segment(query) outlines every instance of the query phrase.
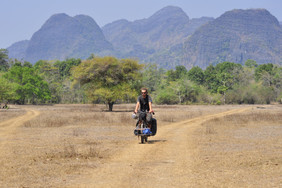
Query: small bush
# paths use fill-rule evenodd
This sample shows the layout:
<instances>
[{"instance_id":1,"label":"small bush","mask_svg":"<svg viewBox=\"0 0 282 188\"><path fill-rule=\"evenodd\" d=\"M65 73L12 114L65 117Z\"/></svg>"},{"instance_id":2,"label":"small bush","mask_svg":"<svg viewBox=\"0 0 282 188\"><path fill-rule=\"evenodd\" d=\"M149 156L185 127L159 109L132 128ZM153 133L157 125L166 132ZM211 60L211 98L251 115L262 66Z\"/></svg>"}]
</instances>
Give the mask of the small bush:
<instances>
[{"instance_id":1,"label":"small bush","mask_svg":"<svg viewBox=\"0 0 282 188\"><path fill-rule=\"evenodd\" d=\"M156 100L155 98L157 104L177 104L178 102L178 97L171 91L167 91L166 90L159 92L160 93L156 96Z\"/></svg>"},{"instance_id":2,"label":"small bush","mask_svg":"<svg viewBox=\"0 0 282 188\"><path fill-rule=\"evenodd\" d=\"M229 104L270 104L271 101L275 100L275 94L274 90L268 87L265 87L260 84L261 83L256 83L246 86L238 86L233 88L235 89L229 90L226 94L226 103Z\"/></svg>"}]
</instances>

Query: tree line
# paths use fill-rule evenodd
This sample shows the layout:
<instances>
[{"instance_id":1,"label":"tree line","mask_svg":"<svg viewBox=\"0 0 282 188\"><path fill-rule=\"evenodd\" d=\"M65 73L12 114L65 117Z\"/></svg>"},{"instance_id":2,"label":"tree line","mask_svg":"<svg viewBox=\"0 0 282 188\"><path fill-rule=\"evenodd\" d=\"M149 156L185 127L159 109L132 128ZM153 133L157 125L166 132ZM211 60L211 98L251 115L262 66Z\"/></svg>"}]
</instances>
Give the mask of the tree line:
<instances>
[{"instance_id":1,"label":"tree line","mask_svg":"<svg viewBox=\"0 0 282 188\"><path fill-rule=\"evenodd\" d=\"M268 104L272 102L282 102L281 86L282 78L282 67L270 63L259 65L253 60L247 60L244 65L228 62L223 62L216 65L210 65L204 70L197 66L188 70L183 66L176 66L175 69L167 70L160 68L154 64L139 64L137 60L131 59L118 59L114 57L96 57L92 54L87 60L83 60L73 58L62 61L48 61L40 60L33 65L30 63L8 58L8 51L5 49L0 49L0 101L9 101L10 103L25 104L44 104L67 103L106 103L111 111L115 103L130 103L135 101L141 87L147 87L156 104L162 104Z\"/></svg>"}]
</instances>

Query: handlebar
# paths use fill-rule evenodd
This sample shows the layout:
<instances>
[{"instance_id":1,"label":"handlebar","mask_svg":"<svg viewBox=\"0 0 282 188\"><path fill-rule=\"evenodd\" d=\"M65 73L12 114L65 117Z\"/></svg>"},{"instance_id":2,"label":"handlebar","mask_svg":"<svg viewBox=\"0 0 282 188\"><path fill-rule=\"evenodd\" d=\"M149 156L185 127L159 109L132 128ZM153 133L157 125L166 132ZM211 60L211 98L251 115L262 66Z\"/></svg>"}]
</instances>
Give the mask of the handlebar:
<instances>
[{"instance_id":1,"label":"handlebar","mask_svg":"<svg viewBox=\"0 0 282 188\"><path fill-rule=\"evenodd\" d=\"M149 113L153 113L151 114L155 115L155 112L153 111ZM133 111L134 114L137 114L135 113L137 112Z\"/></svg>"}]
</instances>

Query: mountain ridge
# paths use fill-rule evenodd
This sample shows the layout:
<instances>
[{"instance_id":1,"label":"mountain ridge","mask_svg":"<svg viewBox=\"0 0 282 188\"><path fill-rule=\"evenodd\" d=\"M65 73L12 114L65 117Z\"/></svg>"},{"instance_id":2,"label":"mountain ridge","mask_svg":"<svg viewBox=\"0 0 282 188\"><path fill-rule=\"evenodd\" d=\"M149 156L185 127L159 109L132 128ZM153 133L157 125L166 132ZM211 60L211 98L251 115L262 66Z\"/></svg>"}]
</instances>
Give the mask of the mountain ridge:
<instances>
[{"instance_id":1,"label":"mountain ridge","mask_svg":"<svg viewBox=\"0 0 282 188\"><path fill-rule=\"evenodd\" d=\"M207 17L195 19L190 20L186 13L182 9L178 7L172 6L167 6L153 14L153 15L145 19L137 20L131 22L126 20L119 20L108 24L102 27L103 32L108 41L112 43L117 52L115 55L121 58L134 56L138 58L142 61L146 60L151 56L163 50L167 50L172 46L182 43L183 39L190 35L199 27L209 21L213 20L213 18L209 18Z\"/></svg>"},{"instance_id":2,"label":"mountain ridge","mask_svg":"<svg viewBox=\"0 0 282 188\"><path fill-rule=\"evenodd\" d=\"M208 66L210 64L216 64L223 61L229 61L243 64L248 59L254 59L260 64L274 62L277 64L281 63L282 59L281 55L282 31L277 19L264 9L250 9L246 10L234 9L236 10L228 11L213 21L205 25L196 31L184 44L184 51L185 55L183 64L184 64L188 67L199 66L203 68Z\"/></svg>"},{"instance_id":3,"label":"mountain ridge","mask_svg":"<svg viewBox=\"0 0 282 188\"><path fill-rule=\"evenodd\" d=\"M119 58L138 58L142 64L149 62L155 63L164 68L173 68L178 65L183 65L189 68L196 66L204 68L211 64L215 64L224 61L230 61L243 64L246 59L253 59L260 64L270 62L276 64L282 64L281 52L282 36L282 30L281 23L265 9L245 9L247 10L236 9L226 12L217 18L205 17L191 19L181 8L173 6L167 6L147 18L131 21L124 19L117 20L105 25L100 28L97 24L94 19L86 15L79 15L71 17L64 13L52 15L42 26L39 30L35 32L30 40L22 41L15 43L8 48L9 53L9 57L27 60L33 63L41 59L48 60L63 60L67 58L77 58L86 59L93 53L100 56L107 55L113 55Z\"/></svg>"},{"instance_id":4,"label":"mountain ridge","mask_svg":"<svg viewBox=\"0 0 282 188\"><path fill-rule=\"evenodd\" d=\"M25 59L33 63L39 60L39 59L50 60L56 59L61 60L71 57L80 58L85 58L89 57L89 54L96 52L100 52L104 50L112 50L112 46L105 38L100 28L92 18L88 16L82 15L78 15L74 17L71 17L64 13L60 13L51 16L43 25L38 31L34 33L30 40L27 48L25 54Z\"/></svg>"}]
</instances>

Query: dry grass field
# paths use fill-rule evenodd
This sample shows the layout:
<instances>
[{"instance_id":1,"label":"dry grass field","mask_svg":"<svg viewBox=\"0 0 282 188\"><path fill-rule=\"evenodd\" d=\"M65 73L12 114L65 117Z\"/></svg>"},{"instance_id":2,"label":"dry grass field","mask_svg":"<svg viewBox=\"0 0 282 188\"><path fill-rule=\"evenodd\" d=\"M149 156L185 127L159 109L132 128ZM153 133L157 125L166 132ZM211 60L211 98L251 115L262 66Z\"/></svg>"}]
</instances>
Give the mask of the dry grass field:
<instances>
[{"instance_id":1,"label":"dry grass field","mask_svg":"<svg viewBox=\"0 0 282 188\"><path fill-rule=\"evenodd\" d=\"M195 158L194 173L200 176L202 180L197 183L202 187L209 187L213 186L218 187L243 187L282 187L282 107L268 106L263 108L259 107L243 114L238 114L227 116L223 118L215 118L210 121L203 123L200 128L194 133L196 134L195 141L199 143L199 151Z\"/></svg>"},{"instance_id":2,"label":"dry grass field","mask_svg":"<svg viewBox=\"0 0 282 188\"><path fill-rule=\"evenodd\" d=\"M8 110L0 110L0 187L141 187L145 186L150 187L282 187L282 105L255 106L199 106L195 105L187 106L153 106L156 113L155 117L158 121L158 132L156 136L149 138L148 144L139 144L139 140L133 134L135 120L131 119L131 114L134 108L134 104L128 105L114 105L114 112L106 112L107 107L103 105L67 105L33 106L13 106Z\"/></svg>"}]
</instances>

